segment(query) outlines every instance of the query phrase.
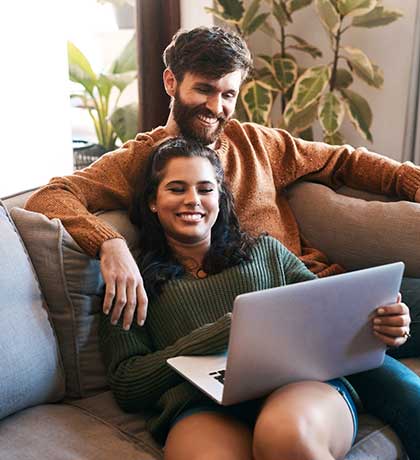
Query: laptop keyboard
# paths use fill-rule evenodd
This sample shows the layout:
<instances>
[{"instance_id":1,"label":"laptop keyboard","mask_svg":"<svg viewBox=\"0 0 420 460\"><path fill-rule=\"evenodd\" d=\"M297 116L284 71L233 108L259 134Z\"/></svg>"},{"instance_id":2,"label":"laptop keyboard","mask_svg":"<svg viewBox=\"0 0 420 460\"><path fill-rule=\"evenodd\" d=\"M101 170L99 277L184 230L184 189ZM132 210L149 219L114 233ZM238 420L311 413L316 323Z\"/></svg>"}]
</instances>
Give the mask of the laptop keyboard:
<instances>
[{"instance_id":1,"label":"laptop keyboard","mask_svg":"<svg viewBox=\"0 0 420 460\"><path fill-rule=\"evenodd\" d=\"M224 368L223 370L215 371L209 373L209 375L216 379L218 381L222 384L224 384L225 372Z\"/></svg>"}]
</instances>

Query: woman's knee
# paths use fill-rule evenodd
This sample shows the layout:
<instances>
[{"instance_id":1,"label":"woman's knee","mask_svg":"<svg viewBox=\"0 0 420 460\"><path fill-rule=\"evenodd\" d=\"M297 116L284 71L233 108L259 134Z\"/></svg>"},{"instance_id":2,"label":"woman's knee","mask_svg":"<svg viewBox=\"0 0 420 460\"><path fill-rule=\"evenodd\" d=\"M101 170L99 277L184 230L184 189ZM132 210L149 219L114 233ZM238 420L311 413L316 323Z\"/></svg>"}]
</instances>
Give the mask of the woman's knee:
<instances>
[{"instance_id":1,"label":"woman's knee","mask_svg":"<svg viewBox=\"0 0 420 460\"><path fill-rule=\"evenodd\" d=\"M254 432L253 449L255 460L284 459L297 459L306 460L342 458L350 447L353 431L353 419L346 403L339 393L331 386L318 382L301 382L284 387L271 395L267 400L257 420Z\"/></svg>"},{"instance_id":2,"label":"woman's knee","mask_svg":"<svg viewBox=\"0 0 420 460\"><path fill-rule=\"evenodd\" d=\"M328 451L328 443L316 427L318 421L308 414L284 414L286 417L279 417L274 414L265 413L260 416L255 426L253 444L253 452L255 460L268 460L281 458L282 460L297 459L302 460L327 459L332 458Z\"/></svg>"}]
</instances>

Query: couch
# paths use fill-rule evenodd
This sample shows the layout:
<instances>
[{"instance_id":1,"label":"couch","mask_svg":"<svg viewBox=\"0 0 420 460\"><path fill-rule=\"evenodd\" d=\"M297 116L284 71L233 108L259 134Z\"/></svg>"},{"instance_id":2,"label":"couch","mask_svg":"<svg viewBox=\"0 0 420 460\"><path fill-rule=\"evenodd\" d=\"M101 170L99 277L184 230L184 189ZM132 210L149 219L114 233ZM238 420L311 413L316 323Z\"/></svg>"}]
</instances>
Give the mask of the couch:
<instances>
[{"instance_id":1,"label":"couch","mask_svg":"<svg viewBox=\"0 0 420 460\"><path fill-rule=\"evenodd\" d=\"M97 260L88 258L56 219L50 220L44 216L21 209L27 194L6 198L0 206L0 460L77 460L110 459L141 460L162 459L162 451L144 427L148 413L126 414L117 406L108 387L98 345L97 330L104 288ZM342 188L338 193L320 184L301 183L289 190L289 200L304 235L317 247L350 270L400 260L406 262L406 276L420 277L418 250L420 237L415 223L420 221L420 205L406 202L383 202L383 197L366 194L354 196L354 191ZM407 458L399 439L390 427L363 412L360 416L360 427L355 444L347 456L347 460L371 459L392 460ZM124 234L131 249L135 251L137 234L123 211L111 211L99 216ZM420 374L420 359L406 359L406 364Z\"/></svg>"}]
</instances>

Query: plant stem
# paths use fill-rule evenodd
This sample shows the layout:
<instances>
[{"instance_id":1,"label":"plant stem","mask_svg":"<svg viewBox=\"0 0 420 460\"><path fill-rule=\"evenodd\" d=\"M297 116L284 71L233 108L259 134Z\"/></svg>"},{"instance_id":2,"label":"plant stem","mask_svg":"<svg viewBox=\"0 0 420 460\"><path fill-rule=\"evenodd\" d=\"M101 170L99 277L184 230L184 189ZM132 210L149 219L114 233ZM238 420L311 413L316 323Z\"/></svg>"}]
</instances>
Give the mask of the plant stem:
<instances>
[{"instance_id":1,"label":"plant stem","mask_svg":"<svg viewBox=\"0 0 420 460\"><path fill-rule=\"evenodd\" d=\"M286 38L285 29L282 25L280 28L280 32L281 38L280 37L281 54L282 58L286 58ZM283 113L285 108L287 104L287 101L284 93L282 90L281 97L281 113Z\"/></svg>"},{"instance_id":2,"label":"plant stem","mask_svg":"<svg viewBox=\"0 0 420 460\"><path fill-rule=\"evenodd\" d=\"M332 69L330 83L330 92L331 92L335 89L336 83L337 71L339 55L340 45L340 41L342 33L341 27L342 25L343 17L344 16L340 15L340 25L337 33L334 38L335 38L334 60L332 65Z\"/></svg>"}]
</instances>

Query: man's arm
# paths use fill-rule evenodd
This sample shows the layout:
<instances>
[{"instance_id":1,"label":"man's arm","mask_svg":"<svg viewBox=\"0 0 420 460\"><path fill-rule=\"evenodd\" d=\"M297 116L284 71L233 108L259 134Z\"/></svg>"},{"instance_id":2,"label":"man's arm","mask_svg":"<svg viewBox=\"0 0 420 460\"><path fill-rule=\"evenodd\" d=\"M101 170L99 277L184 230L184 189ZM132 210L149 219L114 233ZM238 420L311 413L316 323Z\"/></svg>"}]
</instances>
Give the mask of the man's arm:
<instances>
[{"instance_id":1,"label":"man's arm","mask_svg":"<svg viewBox=\"0 0 420 460\"><path fill-rule=\"evenodd\" d=\"M260 135L270 157L270 161L277 186L282 189L303 178L317 182L336 188L342 185L346 185L353 188L391 196L395 196L412 201L420 199L420 194L417 194L420 187L420 168L410 162L401 163L363 148L354 148L349 145L334 146L319 142L311 142L295 138L285 131L262 128Z\"/></svg>"},{"instance_id":2,"label":"man's arm","mask_svg":"<svg viewBox=\"0 0 420 460\"><path fill-rule=\"evenodd\" d=\"M124 327L130 327L136 305L137 307L137 320L139 324L145 320L146 314L147 300L139 270L122 236L106 223L93 214L99 210L128 209L133 198L134 186L145 159L151 151L154 141L150 136L142 135L135 141L127 142L124 147L102 157L91 166L70 176L53 178L47 185L32 195L26 204L27 209L45 214L48 218L59 218L67 230L84 251L92 257L100 257L102 274L106 285L106 293L104 303L104 311L109 311L113 304L111 320L116 322L124 309Z\"/></svg>"}]
</instances>

